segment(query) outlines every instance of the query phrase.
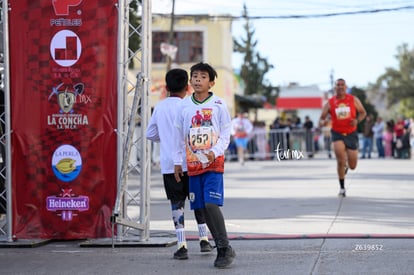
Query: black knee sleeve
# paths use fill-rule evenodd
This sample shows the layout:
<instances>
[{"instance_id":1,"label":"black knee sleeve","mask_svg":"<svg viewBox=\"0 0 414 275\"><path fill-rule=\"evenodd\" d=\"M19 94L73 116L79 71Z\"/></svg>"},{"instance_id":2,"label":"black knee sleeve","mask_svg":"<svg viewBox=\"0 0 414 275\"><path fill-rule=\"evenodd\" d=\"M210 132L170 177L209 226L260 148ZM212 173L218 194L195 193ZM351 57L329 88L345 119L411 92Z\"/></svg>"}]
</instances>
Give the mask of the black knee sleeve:
<instances>
[{"instance_id":1,"label":"black knee sleeve","mask_svg":"<svg viewBox=\"0 0 414 275\"><path fill-rule=\"evenodd\" d=\"M205 208L200 208L202 209L196 209L194 210L195 218L197 222L197 224L202 224L206 223L205 210Z\"/></svg>"}]
</instances>

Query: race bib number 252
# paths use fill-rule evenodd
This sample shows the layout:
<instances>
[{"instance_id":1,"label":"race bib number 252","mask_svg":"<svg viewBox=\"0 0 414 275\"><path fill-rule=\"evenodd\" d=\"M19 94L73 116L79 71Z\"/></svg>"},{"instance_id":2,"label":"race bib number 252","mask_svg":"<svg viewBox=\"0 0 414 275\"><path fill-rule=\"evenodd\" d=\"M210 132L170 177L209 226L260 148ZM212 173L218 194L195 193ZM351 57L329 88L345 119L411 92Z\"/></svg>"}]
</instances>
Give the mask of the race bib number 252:
<instances>
[{"instance_id":1,"label":"race bib number 252","mask_svg":"<svg viewBox=\"0 0 414 275\"><path fill-rule=\"evenodd\" d=\"M190 129L189 138L189 142L191 147L193 151L210 149L212 145L212 129L209 127L200 127L198 128L192 128Z\"/></svg>"}]
</instances>

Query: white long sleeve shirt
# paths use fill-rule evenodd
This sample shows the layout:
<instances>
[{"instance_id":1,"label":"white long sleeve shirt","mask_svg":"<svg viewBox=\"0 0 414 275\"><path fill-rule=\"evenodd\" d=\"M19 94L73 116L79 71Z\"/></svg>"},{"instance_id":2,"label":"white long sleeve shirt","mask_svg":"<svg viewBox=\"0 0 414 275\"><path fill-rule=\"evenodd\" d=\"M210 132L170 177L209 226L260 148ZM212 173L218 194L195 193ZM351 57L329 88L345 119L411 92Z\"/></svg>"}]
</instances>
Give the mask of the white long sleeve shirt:
<instances>
[{"instance_id":1,"label":"white long sleeve shirt","mask_svg":"<svg viewBox=\"0 0 414 275\"><path fill-rule=\"evenodd\" d=\"M185 147L185 151L188 170L188 176L201 174L207 171L224 172L224 153L228 146L230 141L231 119L227 106L223 100L211 93L211 96L202 102L199 102L194 99L193 95L184 99L179 106L179 110L175 123L176 128L175 137L177 141L176 146L176 151L174 158L174 163L179 166L182 162L181 155ZM207 154L209 151L213 151L216 158L214 162L207 165L204 160L203 154Z\"/></svg>"},{"instance_id":2,"label":"white long sleeve shirt","mask_svg":"<svg viewBox=\"0 0 414 275\"><path fill-rule=\"evenodd\" d=\"M173 137L174 128L174 122L178 113L180 112L179 106L182 100L180 97L168 97L156 105L146 130L146 138L154 142L160 142L160 165L162 174L169 174L174 173L174 165L173 156L174 152L173 149L175 145L175 141ZM183 164L183 171L187 171L187 167L185 161L185 154L182 154Z\"/></svg>"},{"instance_id":3,"label":"white long sleeve shirt","mask_svg":"<svg viewBox=\"0 0 414 275\"><path fill-rule=\"evenodd\" d=\"M382 120L381 122L377 122L373 125L372 130L374 134L374 138L380 138L384 135L383 134L385 128L385 124Z\"/></svg>"}]
</instances>

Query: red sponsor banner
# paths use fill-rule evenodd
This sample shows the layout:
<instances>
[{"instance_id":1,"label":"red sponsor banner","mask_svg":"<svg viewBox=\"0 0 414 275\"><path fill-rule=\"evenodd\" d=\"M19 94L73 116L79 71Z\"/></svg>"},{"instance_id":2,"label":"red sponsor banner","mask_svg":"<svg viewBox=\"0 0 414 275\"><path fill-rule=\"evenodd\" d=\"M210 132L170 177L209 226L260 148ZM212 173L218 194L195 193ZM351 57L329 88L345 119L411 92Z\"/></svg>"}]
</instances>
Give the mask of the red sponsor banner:
<instances>
[{"instance_id":1,"label":"red sponsor banner","mask_svg":"<svg viewBox=\"0 0 414 275\"><path fill-rule=\"evenodd\" d=\"M12 171L12 234L19 239L46 238L61 239L103 238L111 236L110 218L116 197L117 183L116 169L117 87L117 1L111 0L88 1L84 0L9 0L10 52L10 60Z\"/></svg>"}]
</instances>

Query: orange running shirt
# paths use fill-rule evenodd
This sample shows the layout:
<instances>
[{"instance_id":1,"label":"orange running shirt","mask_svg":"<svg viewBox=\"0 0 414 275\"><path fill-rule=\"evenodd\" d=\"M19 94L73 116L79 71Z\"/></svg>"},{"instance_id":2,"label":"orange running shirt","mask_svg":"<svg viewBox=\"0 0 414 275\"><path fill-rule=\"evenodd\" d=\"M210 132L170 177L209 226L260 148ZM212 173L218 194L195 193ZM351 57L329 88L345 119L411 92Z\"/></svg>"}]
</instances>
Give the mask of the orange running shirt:
<instances>
[{"instance_id":1,"label":"orange running shirt","mask_svg":"<svg viewBox=\"0 0 414 275\"><path fill-rule=\"evenodd\" d=\"M357 126L351 126L351 121L356 118L356 110L354 100L354 96L350 94L346 94L345 99L339 99L335 96L329 99L330 108L330 112L332 120L332 130L341 134L349 134L356 131Z\"/></svg>"}]
</instances>

